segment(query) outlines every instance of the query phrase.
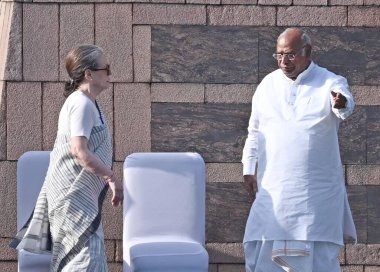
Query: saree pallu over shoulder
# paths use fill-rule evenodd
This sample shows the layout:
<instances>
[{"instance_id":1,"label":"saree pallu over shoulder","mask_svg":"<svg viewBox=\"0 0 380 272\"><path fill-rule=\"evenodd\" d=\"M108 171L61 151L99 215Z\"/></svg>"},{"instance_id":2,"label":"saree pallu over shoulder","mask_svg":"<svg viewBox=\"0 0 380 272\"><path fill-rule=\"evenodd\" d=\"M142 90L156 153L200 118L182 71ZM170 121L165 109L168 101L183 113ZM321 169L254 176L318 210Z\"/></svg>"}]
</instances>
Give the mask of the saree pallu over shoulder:
<instances>
[{"instance_id":1,"label":"saree pallu over shoulder","mask_svg":"<svg viewBox=\"0 0 380 272\"><path fill-rule=\"evenodd\" d=\"M108 187L107 182L101 178L83 169L70 153L70 135L58 134L50 158L49 168L35 208L34 213L26 232L17 248L35 252L42 252L52 250L52 264L51 271L60 271L79 253L91 236L95 233L99 226L101 218L101 210ZM112 167L112 146L107 125L93 127L88 144L89 149L97 155L108 167ZM49 228L53 239L53 246L49 245L48 232ZM50 228L45 227L50 223Z\"/></svg>"}]
</instances>

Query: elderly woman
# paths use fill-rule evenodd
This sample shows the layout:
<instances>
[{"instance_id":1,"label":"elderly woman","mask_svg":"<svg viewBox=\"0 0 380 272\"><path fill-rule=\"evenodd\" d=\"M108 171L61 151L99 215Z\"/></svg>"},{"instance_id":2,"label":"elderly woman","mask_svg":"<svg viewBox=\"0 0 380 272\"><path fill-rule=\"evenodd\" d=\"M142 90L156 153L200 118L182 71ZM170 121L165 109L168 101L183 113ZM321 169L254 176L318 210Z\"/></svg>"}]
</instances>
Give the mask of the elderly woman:
<instances>
[{"instance_id":1,"label":"elderly woman","mask_svg":"<svg viewBox=\"0 0 380 272\"><path fill-rule=\"evenodd\" d=\"M104 114L96 99L100 93L110 87L110 67L102 49L94 45L81 45L71 50L66 57L66 67L71 82L66 84L65 94L67 98L60 112L57 136L54 147L51 153L49 167L45 181L38 198L34 213L24 230L18 234L21 241L17 248L35 252L52 251L52 258L51 271L107 271L103 232L101 221L101 209L108 187L112 190L112 205L117 206L122 204L123 198L122 184L115 176L111 168L112 164L112 149L111 140Z\"/></svg>"}]
</instances>

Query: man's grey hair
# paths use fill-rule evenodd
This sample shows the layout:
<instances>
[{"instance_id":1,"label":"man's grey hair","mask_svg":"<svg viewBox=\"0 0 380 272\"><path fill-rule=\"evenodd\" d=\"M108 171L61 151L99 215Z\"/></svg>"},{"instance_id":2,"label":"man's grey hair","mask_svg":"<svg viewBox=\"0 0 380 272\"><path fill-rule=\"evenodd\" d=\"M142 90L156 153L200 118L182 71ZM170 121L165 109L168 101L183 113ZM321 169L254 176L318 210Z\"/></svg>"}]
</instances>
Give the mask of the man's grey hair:
<instances>
[{"instance_id":1,"label":"man's grey hair","mask_svg":"<svg viewBox=\"0 0 380 272\"><path fill-rule=\"evenodd\" d=\"M280 34L277 40L277 41L284 36L287 32L297 30L295 31L300 31L302 33L301 36L302 46L306 46L307 45L311 46L312 45L310 36L305 32L299 28L287 28Z\"/></svg>"}]
</instances>

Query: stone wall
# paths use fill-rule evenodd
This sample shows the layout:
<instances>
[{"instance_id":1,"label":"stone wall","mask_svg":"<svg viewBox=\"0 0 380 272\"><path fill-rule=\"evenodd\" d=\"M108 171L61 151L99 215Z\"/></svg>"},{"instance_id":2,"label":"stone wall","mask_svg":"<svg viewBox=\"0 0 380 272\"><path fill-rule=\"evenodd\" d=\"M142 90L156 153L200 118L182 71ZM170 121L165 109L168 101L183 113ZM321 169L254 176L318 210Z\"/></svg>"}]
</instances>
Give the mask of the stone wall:
<instances>
[{"instance_id":1,"label":"stone wall","mask_svg":"<svg viewBox=\"0 0 380 272\"><path fill-rule=\"evenodd\" d=\"M380 0L105 0L69 1L40 0L36 1L0 1L0 203L3 218L0 222L0 271L17 271L17 254L6 246L16 231L16 163L21 154L30 150L51 150L55 135L59 110L64 100L62 94L66 75L62 61L69 48L81 43L94 43L104 48L108 54L112 69L113 87L101 95L100 101L108 114L114 141L114 166L121 176L122 164L128 154L141 151L195 151L200 153L206 161L207 181L206 241L210 259L210 272L244 271L244 261L241 243L246 219L251 205L242 186L240 157L245 138L250 110L250 100L258 83L268 73L276 69L276 63L271 57L277 35L287 26L304 26L314 41L313 57L318 64L347 77L357 104L354 115L341 126L340 137L347 189L359 236L358 245L346 245L341 252L341 262L344 272L380 272ZM111 208L109 195L103 213L107 255L110 271L122 271L122 210Z\"/></svg>"}]
</instances>

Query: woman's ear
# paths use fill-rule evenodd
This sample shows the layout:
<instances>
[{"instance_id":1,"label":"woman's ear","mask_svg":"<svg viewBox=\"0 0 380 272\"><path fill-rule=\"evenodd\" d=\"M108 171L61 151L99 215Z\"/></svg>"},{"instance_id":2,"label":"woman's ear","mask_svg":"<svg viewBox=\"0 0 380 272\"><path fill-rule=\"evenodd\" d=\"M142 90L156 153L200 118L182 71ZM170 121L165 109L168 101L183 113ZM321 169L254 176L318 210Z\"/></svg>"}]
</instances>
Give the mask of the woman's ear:
<instances>
[{"instance_id":1,"label":"woman's ear","mask_svg":"<svg viewBox=\"0 0 380 272\"><path fill-rule=\"evenodd\" d=\"M91 71L88 69L86 69L84 73L84 78L89 81L93 79L92 78Z\"/></svg>"}]
</instances>

